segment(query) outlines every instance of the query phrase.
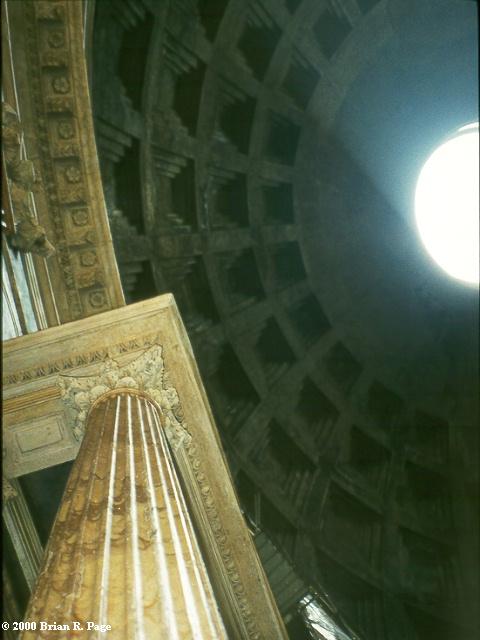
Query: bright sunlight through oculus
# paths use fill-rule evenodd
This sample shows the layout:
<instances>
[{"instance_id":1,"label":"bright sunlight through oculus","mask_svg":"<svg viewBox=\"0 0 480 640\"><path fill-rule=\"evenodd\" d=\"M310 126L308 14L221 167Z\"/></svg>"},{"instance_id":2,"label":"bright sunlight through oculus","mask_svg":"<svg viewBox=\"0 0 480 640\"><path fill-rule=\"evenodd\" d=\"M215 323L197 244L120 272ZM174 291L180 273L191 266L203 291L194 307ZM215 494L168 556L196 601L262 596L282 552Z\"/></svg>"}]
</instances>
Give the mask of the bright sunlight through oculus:
<instances>
[{"instance_id":1,"label":"bright sunlight through oculus","mask_svg":"<svg viewBox=\"0 0 480 640\"><path fill-rule=\"evenodd\" d=\"M436 149L423 166L418 179L415 196L415 211L417 224L420 235L428 251L435 261L450 275L455 278L471 284L478 284L479 280L479 137L478 122L460 128L455 135Z\"/></svg>"}]
</instances>

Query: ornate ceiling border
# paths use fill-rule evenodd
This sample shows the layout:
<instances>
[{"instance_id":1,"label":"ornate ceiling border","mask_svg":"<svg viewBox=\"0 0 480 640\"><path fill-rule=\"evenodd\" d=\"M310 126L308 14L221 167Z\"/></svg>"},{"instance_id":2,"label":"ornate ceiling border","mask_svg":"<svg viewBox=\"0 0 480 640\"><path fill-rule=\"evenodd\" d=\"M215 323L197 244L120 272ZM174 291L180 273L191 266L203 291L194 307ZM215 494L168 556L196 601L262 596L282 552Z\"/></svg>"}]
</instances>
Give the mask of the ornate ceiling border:
<instances>
[{"instance_id":1,"label":"ornate ceiling border","mask_svg":"<svg viewBox=\"0 0 480 640\"><path fill-rule=\"evenodd\" d=\"M124 299L114 253L105 204L95 142L86 68L83 38L83 2L79 0L37 0L30 2L7 2L12 39L13 67L27 149L40 179L33 185L38 218L56 250L56 255L48 260L47 268L61 322L66 322L124 305ZM42 291L50 291L50 283L40 281Z\"/></svg>"}]
</instances>

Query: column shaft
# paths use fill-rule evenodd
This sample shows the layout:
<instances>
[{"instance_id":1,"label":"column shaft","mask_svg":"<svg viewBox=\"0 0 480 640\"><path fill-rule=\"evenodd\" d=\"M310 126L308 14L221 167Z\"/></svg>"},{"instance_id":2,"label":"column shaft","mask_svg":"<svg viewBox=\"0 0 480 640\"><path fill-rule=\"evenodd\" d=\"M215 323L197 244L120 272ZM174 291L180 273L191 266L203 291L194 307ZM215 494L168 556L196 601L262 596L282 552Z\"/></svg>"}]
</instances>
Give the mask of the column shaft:
<instances>
[{"instance_id":1,"label":"column shaft","mask_svg":"<svg viewBox=\"0 0 480 640\"><path fill-rule=\"evenodd\" d=\"M45 562L29 607L26 620L69 626L62 637L104 637L96 628L89 629L88 622L113 627L108 633L110 639L214 640L227 638L224 631L162 426L160 412L151 401L134 393L124 392L104 397L91 409L83 442L69 479L47 548ZM59 639L59 629L41 632L41 637ZM25 631L22 638L39 637L39 628L35 632ZM75 632L73 621L78 622L83 629Z\"/></svg>"}]
</instances>

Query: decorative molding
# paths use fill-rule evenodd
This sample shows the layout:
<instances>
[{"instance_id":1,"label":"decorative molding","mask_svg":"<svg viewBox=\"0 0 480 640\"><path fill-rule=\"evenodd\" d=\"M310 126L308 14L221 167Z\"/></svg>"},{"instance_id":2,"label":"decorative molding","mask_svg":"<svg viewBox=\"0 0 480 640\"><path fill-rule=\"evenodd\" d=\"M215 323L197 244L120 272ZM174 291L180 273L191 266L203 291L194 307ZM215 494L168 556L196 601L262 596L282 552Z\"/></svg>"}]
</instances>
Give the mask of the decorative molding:
<instances>
[{"instance_id":1,"label":"decorative molding","mask_svg":"<svg viewBox=\"0 0 480 640\"><path fill-rule=\"evenodd\" d=\"M94 137L83 44L82 2L65 0L37 0L26 3L9 3L12 33L18 49L13 49L14 73L17 59L25 55L25 68L18 66L17 77L19 99L27 144L32 146L31 156L36 158L35 167L42 180L33 186L38 217L56 249L56 255L48 266L61 322L66 322L123 305L124 299L115 259L106 211Z\"/></svg>"},{"instance_id":2,"label":"decorative molding","mask_svg":"<svg viewBox=\"0 0 480 640\"><path fill-rule=\"evenodd\" d=\"M79 354L64 360L58 360L39 365L33 368L26 369L13 374L3 376L3 385L14 385L19 383L31 381L40 378L57 373L61 371L83 366L104 360L109 355L105 349L100 349L89 353Z\"/></svg>"},{"instance_id":3,"label":"decorative molding","mask_svg":"<svg viewBox=\"0 0 480 640\"><path fill-rule=\"evenodd\" d=\"M29 407L60 397L60 391L55 388L48 388L35 391L29 394L24 394L18 397L5 399L3 405L3 413L6 414L18 411L21 411Z\"/></svg>"},{"instance_id":4,"label":"decorative molding","mask_svg":"<svg viewBox=\"0 0 480 640\"><path fill-rule=\"evenodd\" d=\"M235 558L228 535L222 523L213 492L209 483L208 474L202 463L197 446L194 441L185 444L186 457L183 452L178 453L189 468L188 476L194 479L201 497L203 511L209 524L209 531L215 542L223 567L222 578L227 577L229 588L234 595L237 615L243 622L242 637L246 637L252 640L262 640L267 638L259 630L254 613L249 605L249 599L241 577L241 571Z\"/></svg>"},{"instance_id":5,"label":"decorative molding","mask_svg":"<svg viewBox=\"0 0 480 640\"><path fill-rule=\"evenodd\" d=\"M107 348L99 348L92 351L77 353L65 359L60 359L48 362L29 368L23 369L13 374L5 374L2 379L2 384L6 386L34 380L46 376L104 361L109 357L113 358L116 356L147 348L157 344L159 337L158 332L142 336L121 343L117 343Z\"/></svg>"}]
</instances>

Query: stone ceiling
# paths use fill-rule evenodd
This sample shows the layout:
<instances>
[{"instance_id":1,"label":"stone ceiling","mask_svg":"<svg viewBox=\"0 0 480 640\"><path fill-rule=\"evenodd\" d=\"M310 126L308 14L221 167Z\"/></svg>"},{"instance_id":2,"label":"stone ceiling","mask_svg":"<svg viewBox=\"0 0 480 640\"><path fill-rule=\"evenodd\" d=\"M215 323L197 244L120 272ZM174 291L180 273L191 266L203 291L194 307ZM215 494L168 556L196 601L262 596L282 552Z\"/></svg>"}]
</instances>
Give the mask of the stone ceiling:
<instances>
[{"instance_id":1,"label":"stone ceiling","mask_svg":"<svg viewBox=\"0 0 480 640\"><path fill-rule=\"evenodd\" d=\"M434 144L453 127L476 118L475 4L458 0L233 0L131 1L99 2L87 51L91 51L92 91L98 149L114 244L127 300L135 301L166 291L173 292L190 336L245 512L269 535L309 581L324 588L359 635L366 638L467 638L471 630L450 616L470 617L467 599L459 609L451 608L475 582L475 570L468 570L471 506L454 515L451 498L452 481L472 486L471 478L457 478L459 463L474 469L475 458L462 457L475 440L478 409L478 293L444 278L423 254L412 224L411 194L415 171Z\"/></svg>"}]
</instances>

